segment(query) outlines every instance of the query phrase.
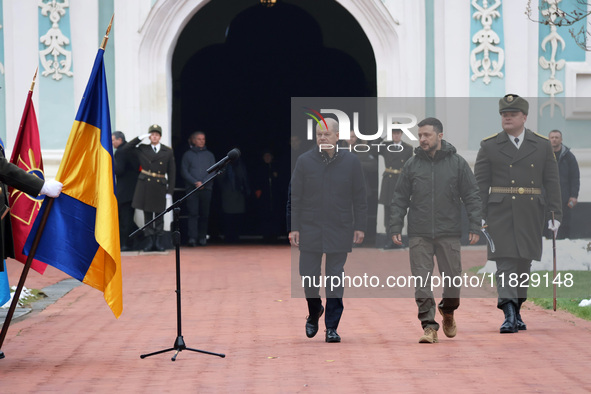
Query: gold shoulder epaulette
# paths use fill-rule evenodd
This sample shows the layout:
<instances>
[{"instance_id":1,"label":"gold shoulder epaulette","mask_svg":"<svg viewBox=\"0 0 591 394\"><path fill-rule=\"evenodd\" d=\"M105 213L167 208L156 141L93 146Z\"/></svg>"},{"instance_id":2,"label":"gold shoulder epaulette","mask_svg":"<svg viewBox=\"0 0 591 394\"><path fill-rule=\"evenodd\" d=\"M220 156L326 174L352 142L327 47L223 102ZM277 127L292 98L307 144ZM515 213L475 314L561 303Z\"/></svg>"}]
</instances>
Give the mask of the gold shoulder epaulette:
<instances>
[{"instance_id":1,"label":"gold shoulder epaulette","mask_svg":"<svg viewBox=\"0 0 591 394\"><path fill-rule=\"evenodd\" d=\"M499 134L497 133L494 134L483 139L483 141L486 141L495 137Z\"/></svg>"},{"instance_id":2,"label":"gold shoulder epaulette","mask_svg":"<svg viewBox=\"0 0 591 394\"><path fill-rule=\"evenodd\" d=\"M545 136L535 132L533 132L533 134L546 140L549 140L549 138Z\"/></svg>"}]
</instances>

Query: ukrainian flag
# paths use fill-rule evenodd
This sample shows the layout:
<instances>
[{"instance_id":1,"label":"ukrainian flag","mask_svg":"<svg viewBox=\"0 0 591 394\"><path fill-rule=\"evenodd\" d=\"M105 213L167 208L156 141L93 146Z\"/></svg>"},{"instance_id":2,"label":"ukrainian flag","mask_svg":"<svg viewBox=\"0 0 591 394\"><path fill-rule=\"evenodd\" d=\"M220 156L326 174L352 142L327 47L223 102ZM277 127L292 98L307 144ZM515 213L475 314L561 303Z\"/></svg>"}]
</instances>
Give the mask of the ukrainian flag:
<instances>
[{"instance_id":1,"label":"ukrainian flag","mask_svg":"<svg viewBox=\"0 0 591 394\"><path fill-rule=\"evenodd\" d=\"M55 199L49 213L41 239L34 257L103 292L105 300L118 319L122 311L122 284L118 212L115 190L111 131L107 89L103 59L104 51L101 47L98 52L91 75L72 128L56 179L64 184L61 195ZM35 235L49 199L47 197L41 208L24 249L24 254L28 255Z\"/></svg>"}]
</instances>

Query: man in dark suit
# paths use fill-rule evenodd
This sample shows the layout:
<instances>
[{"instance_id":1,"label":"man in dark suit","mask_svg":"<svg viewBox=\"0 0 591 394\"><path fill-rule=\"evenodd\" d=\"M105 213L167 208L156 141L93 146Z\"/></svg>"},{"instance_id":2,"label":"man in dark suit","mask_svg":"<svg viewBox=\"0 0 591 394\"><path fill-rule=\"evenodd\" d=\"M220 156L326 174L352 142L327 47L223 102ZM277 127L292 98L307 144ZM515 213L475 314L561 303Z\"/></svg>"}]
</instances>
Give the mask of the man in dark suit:
<instances>
[{"instance_id":1,"label":"man in dark suit","mask_svg":"<svg viewBox=\"0 0 591 394\"><path fill-rule=\"evenodd\" d=\"M303 154L298 158L291 179L287 208L287 218L290 243L300 249L299 271L302 277L309 314L306 323L306 335L310 338L314 337L318 330L318 322L324 311L319 291L322 255L326 254L325 274L331 284L331 276L342 278L348 251L351 252L353 243L359 244L363 242L367 218L367 209L365 183L361 164L357 156L349 152L336 150L338 139L338 123L333 119L326 119L327 128L324 123L316 128L317 147ZM340 342L341 338L336 331L343 311L343 286L335 288L327 287L326 313L325 317L326 331L325 342Z\"/></svg>"},{"instance_id":2,"label":"man in dark suit","mask_svg":"<svg viewBox=\"0 0 591 394\"><path fill-rule=\"evenodd\" d=\"M495 251L488 250L488 259L496 262L497 268L496 274L498 295L497 307L504 311L505 319L500 329L500 333L513 333L527 328L520 315L520 309L527 296L527 286L532 260L540 260L542 251L542 233L545 226L555 232L559 229L562 212L558 168L549 140L545 137L525 128L529 105L526 100L516 95L510 94L500 99L499 106L503 131L484 139L477 156L474 172L479 186L481 199L483 204L483 221L488 225L488 229L496 247ZM547 213L554 212L554 219ZM518 282L518 286L510 285Z\"/></svg>"},{"instance_id":3,"label":"man in dark suit","mask_svg":"<svg viewBox=\"0 0 591 394\"><path fill-rule=\"evenodd\" d=\"M122 151L133 150L139 160L140 170L132 202L132 207L144 211L144 223L148 222L165 209L167 196L172 197L175 183L176 167L172 148L161 144L162 129L159 125L155 124L149 127L149 133L135 138L124 146L119 148ZM148 241L143 251L164 251L163 240L163 218L161 217L143 231ZM149 137L151 144L140 144L141 140Z\"/></svg>"},{"instance_id":4,"label":"man in dark suit","mask_svg":"<svg viewBox=\"0 0 591 394\"><path fill-rule=\"evenodd\" d=\"M118 204L121 251L127 251L132 249L129 235L132 231L134 226L134 214L135 210L132 206L132 200L136 185L139 173L139 161L133 151L123 149L127 143L123 132L119 131L112 132L112 144L115 149L114 156L114 169L117 183L116 188L116 196Z\"/></svg>"}]
</instances>

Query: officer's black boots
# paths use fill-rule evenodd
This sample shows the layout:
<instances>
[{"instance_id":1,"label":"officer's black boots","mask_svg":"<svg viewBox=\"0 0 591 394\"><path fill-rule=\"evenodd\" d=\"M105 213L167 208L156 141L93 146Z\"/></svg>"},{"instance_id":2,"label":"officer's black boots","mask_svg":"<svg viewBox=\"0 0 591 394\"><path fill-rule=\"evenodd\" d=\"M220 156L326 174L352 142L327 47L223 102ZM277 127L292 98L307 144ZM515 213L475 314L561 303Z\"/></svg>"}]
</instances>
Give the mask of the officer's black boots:
<instances>
[{"instance_id":1,"label":"officer's black boots","mask_svg":"<svg viewBox=\"0 0 591 394\"><path fill-rule=\"evenodd\" d=\"M502 305L505 316L505 320L500 328L500 333L515 333L518 331L517 322L517 314L515 306L512 302L508 302Z\"/></svg>"}]
</instances>

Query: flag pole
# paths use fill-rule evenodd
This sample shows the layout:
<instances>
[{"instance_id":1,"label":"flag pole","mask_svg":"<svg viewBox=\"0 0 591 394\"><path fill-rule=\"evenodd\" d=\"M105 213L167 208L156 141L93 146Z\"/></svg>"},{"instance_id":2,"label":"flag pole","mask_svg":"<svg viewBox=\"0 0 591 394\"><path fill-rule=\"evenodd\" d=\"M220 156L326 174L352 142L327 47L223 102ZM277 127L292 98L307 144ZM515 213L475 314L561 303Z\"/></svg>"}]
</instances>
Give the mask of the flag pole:
<instances>
[{"instance_id":1,"label":"flag pole","mask_svg":"<svg viewBox=\"0 0 591 394\"><path fill-rule=\"evenodd\" d=\"M552 232L553 239L552 237L553 245L553 311L556 311L557 307L557 288L556 281L557 273L556 250L556 233L553 229ZM555 215L553 210L552 213L552 225L554 226L555 219Z\"/></svg>"},{"instance_id":2,"label":"flag pole","mask_svg":"<svg viewBox=\"0 0 591 394\"><path fill-rule=\"evenodd\" d=\"M100 48L101 49L105 50L108 40L114 17L114 14L113 14L111 19L104 37L103 38Z\"/></svg>"},{"instance_id":3,"label":"flag pole","mask_svg":"<svg viewBox=\"0 0 591 394\"><path fill-rule=\"evenodd\" d=\"M45 226L49 213L55 199L45 196L49 199L41 220L36 234L32 243L31 249L24 267L11 304L0 333L0 348L1 349L5 338L17 304L29 270L31 266ZM114 14L113 14L106 32L101 44L100 49L104 50L108 41L109 35L114 17ZM37 67L30 90L33 90L38 69ZM4 358L4 354L0 349L0 355L0 359Z\"/></svg>"},{"instance_id":4,"label":"flag pole","mask_svg":"<svg viewBox=\"0 0 591 394\"><path fill-rule=\"evenodd\" d=\"M1 330L0 333L0 349L1 349L9 326L20 297L20 295L33 260L35 252L45 225L46 220L49 210L46 209L35 238L31 252L28 257L22 272L10 306ZM30 92L33 92L38 71L38 67L37 66L30 88ZM47 208L50 208L53 202L53 198L48 203ZM4 357L4 353L0 351L0 359Z\"/></svg>"},{"instance_id":5,"label":"flag pole","mask_svg":"<svg viewBox=\"0 0 591 394\"><path fill-rule=\"evenodd\" d=\"M30 91L31 92L33 92L36 80L36 78L38 71L38 65L37 67L31 84Z\"/></svg>"},{"instance_id":6,"label":"flag pole","mask_svg":"<svg viewBox=\"0 0 591 394\"><path fill-rule=\"evenodd\" d=\"M31 249L24 267L18 284L16 289L9 309L0 333L0 349L1 349L16 307L17 306L22 289L33 260L45 226L49 213L55 199L45 196L49 199L33 241ZM3 353L1 353L0 358L3 358Z\"/></svg>"}]
</instances>

